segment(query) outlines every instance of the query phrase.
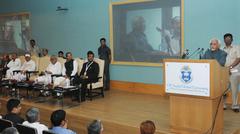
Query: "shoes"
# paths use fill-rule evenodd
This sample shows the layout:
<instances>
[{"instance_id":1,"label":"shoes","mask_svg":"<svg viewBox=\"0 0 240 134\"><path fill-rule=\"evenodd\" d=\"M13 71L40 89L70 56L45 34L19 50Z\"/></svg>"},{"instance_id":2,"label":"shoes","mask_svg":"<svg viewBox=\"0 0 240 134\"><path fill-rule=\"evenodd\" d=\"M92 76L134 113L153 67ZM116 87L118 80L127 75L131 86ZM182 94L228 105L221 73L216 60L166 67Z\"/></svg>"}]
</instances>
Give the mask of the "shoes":
<instances>
[{"instance_id":1,"label":"shoes","mask_svg":"<svg viewBox=\"0 0 240 134\"><path fill-rule=\"evenodd\" d=\"M223 106L223 110L227 110L227 105L225 103Z\"/></svg>"},{"instance_id":2,"label":"shoes","mask_svg":"<svg viewBox=\"0 0 240 134\"><path fill-rule=\"evenodd\" d=\"M235 113L239 113L240 110L238 109L232 109Z\"/></svg>"}]
</instances>

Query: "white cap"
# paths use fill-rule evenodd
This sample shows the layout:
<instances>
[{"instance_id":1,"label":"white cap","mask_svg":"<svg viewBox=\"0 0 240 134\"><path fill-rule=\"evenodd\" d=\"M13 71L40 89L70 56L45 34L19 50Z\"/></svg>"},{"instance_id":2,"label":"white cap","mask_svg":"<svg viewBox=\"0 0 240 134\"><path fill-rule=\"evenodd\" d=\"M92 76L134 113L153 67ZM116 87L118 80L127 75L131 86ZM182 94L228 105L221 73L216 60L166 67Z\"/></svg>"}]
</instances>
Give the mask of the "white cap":
<instances>
[{"instance_id":1,"label":"white cap","mask_svg":"<svg viewBox=\"0 0 240 134\"><path fill-rule=\"evenodd\" d=\"M29 54L25 54L25 57L31 57L31 55Z\"/></svg>"}]
</instances>

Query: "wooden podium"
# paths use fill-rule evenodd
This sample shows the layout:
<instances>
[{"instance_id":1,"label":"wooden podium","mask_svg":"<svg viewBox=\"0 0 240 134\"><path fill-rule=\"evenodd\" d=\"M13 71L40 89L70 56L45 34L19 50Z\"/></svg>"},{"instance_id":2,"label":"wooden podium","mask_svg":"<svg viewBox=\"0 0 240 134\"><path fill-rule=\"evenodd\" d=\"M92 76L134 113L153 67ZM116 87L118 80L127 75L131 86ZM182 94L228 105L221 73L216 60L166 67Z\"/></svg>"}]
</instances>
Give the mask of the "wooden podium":
<instances>
[{"instance_id":1,"label":"wooden podium","mask_svg":"<svg viewBox=\"0 0 240 134\"><path fill-rule=\"evenodd\" d=\"M170 95L170 126L172 132L187 134L210 134L211 132L214 134L223 134L223 102L222 95L227 88L228 84L229 72L227 68L222 67L218 64L216 60L193 60L171 59L165 59L164 62L164 84L166 93Z\"/></svg>"}]
</instances>

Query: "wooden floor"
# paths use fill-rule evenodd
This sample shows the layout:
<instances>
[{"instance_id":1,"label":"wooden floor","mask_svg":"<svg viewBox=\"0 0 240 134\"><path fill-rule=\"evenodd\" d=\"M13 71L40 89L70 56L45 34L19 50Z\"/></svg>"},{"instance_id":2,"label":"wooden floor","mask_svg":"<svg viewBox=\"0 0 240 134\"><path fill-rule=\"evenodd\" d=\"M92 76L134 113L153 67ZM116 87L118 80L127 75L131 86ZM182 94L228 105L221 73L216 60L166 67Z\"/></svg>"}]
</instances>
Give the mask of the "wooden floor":
<instances>
[{"instance_id":1,"label":"wooden floor","mask_svg":"<svg viewBox=\"0 0 240 134\"><path fill-rule=\"evenodd\" d=\"M98 98L92 101L87 101L83 103L76 107L65 109L67 112L67 117L69 121L69 127L75 131L80 134L87 134L85 126L93 119L99 119L103 121L104 129L104 134L139 134L139 124L143 121L148 119L154 121L156 125L157 129L157 134L170 134L169 123L169 100L167 97L163 97L155 95L151 95L131 93L115 90L106 92L105 98ZM45 103L36 103L26 100L22 100L22 115L24 115L25 111L30 107L34 106L39 108L41 112L41 122L48 125L50 128L50 123L49 119L50 115L53 110L60 109L61 107L56 105ZM224 114L224 134L230 134L240 128L240 114L233 113L231 110L226 110ZM6 111L5 107L7 98L1 97L0 101L2 106L0 111L3 115Z\"/></svg>"}]
</instances>

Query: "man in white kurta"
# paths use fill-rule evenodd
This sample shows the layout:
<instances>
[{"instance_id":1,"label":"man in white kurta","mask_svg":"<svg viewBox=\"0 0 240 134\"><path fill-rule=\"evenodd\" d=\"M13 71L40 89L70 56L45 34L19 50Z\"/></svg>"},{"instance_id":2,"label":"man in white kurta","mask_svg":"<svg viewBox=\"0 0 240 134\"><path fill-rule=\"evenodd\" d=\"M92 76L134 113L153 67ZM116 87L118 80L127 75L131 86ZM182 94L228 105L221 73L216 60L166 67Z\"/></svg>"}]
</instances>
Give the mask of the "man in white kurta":
<instances>
[{"instance_id":1,"label":"man in white kurta","mask_svg":"<svg viewBox=\"0 0 240 134\"><path fill-rule=\"evenodd\" d=\"M73 59L72 55L73 54L69 52L67 53L66 54L66 61L63 66L62 73L63 77L59 77L54 80L54 86L69 86L70 84L70 78L75 76L77 73L78 69L78 65L77 61Z\"/></svg>"},{"instance_id":2,"label":"man in white kurta","mask_svg":"<svg viewBox=\"0 0 240 134\"><path fill-rule=\"evenodd\" d=\"M52 82L51 75L61 74L62 68L62 67L61 63L57 61L57 57L55 56L51 56L50 59L50 63L46 69L43 76L38 76L40 77L36 78L35 82L38 83L42 83L46 85L50 84Z\"/></svg>"},{"instance_id":3,"label":"man in white kurta","mask_svg":"<svg viewBox=\"0 0 240 134\"><path fill-rule=\"evenodd\" d=\"M13 71L18 70L20 70L21 66L21 62L19 58L17 58L17 54L15 53L13 54L12 55L11 60L7 65L8 69L6 73L6 78L8 79L12 79L13 77Z\"/></svg>"},{"instance_id":4,"label":"man in white kurta","mask_svg":"<svg viewBox=\"0 0 240 134\"><path fill-rule=\"evenodd\" d=\"M18 73L13 76L13 79L19 81L26 80L26 72L29 71L35 71L36 67L36 65L34 61L32 60L31 59L31 55L29 54L25 54L25 61L21 67L20 70L22 71Z\"/></svg>"}]
</instances>

